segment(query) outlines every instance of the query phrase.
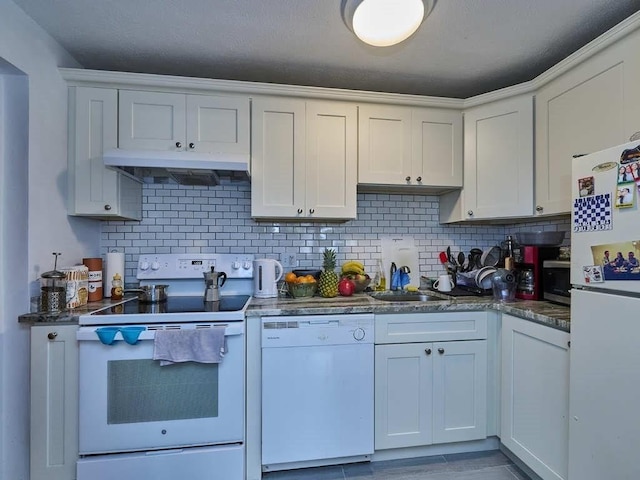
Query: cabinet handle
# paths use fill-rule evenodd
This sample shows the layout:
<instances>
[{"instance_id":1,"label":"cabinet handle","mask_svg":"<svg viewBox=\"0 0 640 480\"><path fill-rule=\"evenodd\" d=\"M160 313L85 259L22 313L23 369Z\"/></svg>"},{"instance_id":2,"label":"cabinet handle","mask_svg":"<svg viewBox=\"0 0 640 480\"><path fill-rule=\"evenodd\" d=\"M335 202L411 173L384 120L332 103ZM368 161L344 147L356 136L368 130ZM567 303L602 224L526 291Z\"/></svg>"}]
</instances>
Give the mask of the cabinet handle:
<instances>
[{"instance_id":1,"label":"cabinet handle","mask_svg":"<svg viewBox=\"0 0 640 480\"><path fill-rule=\"evenodd\" d=\"M431 355L432 351L430 348L429 348L425 349L426 356L427 355Z\"/></svg>"},{"instance_id":2,"label":"cabinet handle","mask_svg":"<svg viewBox=\"0 0 640 480\"><path fill-rule=\"evenodd\" d=\"M568 341L567 343L567 347L570 348L571 346L571 341Z\"/></svg>"},{"instance_id":3,"label":"cabinet handle","mask_svg":"<svg viewBox=\"0 0 640 480\"><path fill-rule=\"evenodd\" d=\"M312 214L314 214L315 210L313 209L309 209L309 213Z\"/></svg>"},{"instance_id":4,"label":"cabinet handle","mask_svg":"<svg viewBox=\"0 0 640 480\"><path fill-rule=\"evenodd\" d=\"M470 210L467 212L468 216L473 216L473 212L474 211Z\"/></svg>"},{"instance_id":5,"label":"cabinet handle","mask_svg":"<svg viewBox=\"0 0 640 480\"><path fill-rule=\"evenodd\" d=\"M541 212L543 211L543 207L539 205L537 207L536 205L536 210L537 212Z\"/></svg>"},{"instance_id":6,"label":"cabinet handle","mask_svg":"<svg viewBox=\"0 0 640 480\"><path fill-rule=\"evenodd\" d=\"M178 141L179 142L175 142L177 143L175 144L177 148L182 148L182 143Z\"/></svg>"},{"instance_id":7,"label":"cabinet handle","mask_svg":"<svg viewBox=\"0 0 640 480\"><path fill-rule=\"evenodd\" d=\"M303 211L300 207L297 211L298 214L302 214Z\"/></svg>"},{"instance_id":8,"label":"cabinet handle","mask_svg":"<svg viewBox=\"0 0 640 480\"><path fill-rule=\"evenodd\" d=\"M189 149L193 149L191 150L195 149L195 144L193 143L189 143Z\"/></svg>"},{"instance_id":9,"label":"cabinet handle","mask_svg":"<svg viewBox=\"0 0 640 480\"><path fill-rule=\"evenodd\" d=\"M438 348L438 352L439 354L443 354L445 353L445 349L443 348Z\"/></svg>"},{"instance_id":10,"label":"cabinet handle","mask_svg":"<svg viewBox=\"0 0 640 480\"><path fill-rule=\"evenodd\" d=\"M53 340L56 339L57 335L58 335L57 332L49 332L47 336L49 340Z\"/></svg>"},{"instance_id":11,"label":"cabinet handle","mask_svg":"<svg viewBox=\"0 0 640 480\"><path fill-rule=\"evenodd\" d=\"M107 204L104 207L104 208L106 211L110 211L112 209L111 205Z\"/></svg>"},{"instance_id":12,"label":"cabinet handle","mask_svg":"<svg viewBox=\"0 0 640 480\"><path fill-rule=\"evenodd\" d=\"M404 179L408 182L412 179L410 178L412 177L408 176Z\"/></svg>"},{"instance_id":13,"label":"cabinet handle","mask_svg":"<svg viewBox=\"0 0 640 480\"><path fill-rule=\"evenodd\" d=\"M416 178L417 183L418 182L421 182L422 180L422 179L420 176Z\"/></svg>"}]
</instances>

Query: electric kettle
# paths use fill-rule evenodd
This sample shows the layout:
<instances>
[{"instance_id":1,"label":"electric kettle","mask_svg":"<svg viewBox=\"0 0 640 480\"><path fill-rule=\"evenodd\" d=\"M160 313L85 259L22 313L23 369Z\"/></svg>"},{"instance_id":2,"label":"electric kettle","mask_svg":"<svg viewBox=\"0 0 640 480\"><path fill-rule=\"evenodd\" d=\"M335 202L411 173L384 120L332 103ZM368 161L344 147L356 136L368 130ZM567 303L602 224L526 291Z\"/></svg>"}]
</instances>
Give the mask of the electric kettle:
<instances>
[{"instance_id":1,"label":"electric kettle","mask_svg":"<svg viewBox=\"0 0 640 480\"><path fill-rule=\"evenodd\" d=\"M273 298L278 296L277 282L282 278L284 272L281 263L275 260L263 258L254 260L254 296L258 298Z\"/></svg>"}]
</instances>

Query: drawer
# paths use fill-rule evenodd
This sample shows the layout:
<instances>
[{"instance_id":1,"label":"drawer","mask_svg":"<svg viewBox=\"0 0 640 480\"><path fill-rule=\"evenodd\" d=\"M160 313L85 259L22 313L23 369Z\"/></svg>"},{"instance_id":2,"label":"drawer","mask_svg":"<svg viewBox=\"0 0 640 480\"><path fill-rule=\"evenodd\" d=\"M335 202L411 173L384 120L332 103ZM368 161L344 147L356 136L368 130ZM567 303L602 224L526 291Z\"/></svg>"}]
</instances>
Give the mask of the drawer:
<instances>
[{"instance_id":1,"label":"drawer","mask_svg":"<svg viewBox=\"0 0 640 480\"><path fill-rule=\"evenodd\" d=\"M375 344L424 342L487 339L487 312L439 312L437 313L386 314L375 315Z\"/></svg>"}]
</instances>

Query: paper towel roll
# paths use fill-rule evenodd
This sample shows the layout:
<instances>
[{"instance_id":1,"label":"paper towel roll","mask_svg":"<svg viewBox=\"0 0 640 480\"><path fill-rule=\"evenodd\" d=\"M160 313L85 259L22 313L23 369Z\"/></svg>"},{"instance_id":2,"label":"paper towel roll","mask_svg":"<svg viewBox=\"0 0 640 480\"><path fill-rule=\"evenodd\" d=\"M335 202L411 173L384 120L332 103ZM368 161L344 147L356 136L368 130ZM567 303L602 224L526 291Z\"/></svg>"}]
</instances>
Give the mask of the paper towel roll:
<instances>
[{"instance_id":1,"label":"paper towel roll","mask_svg":"<svg viewBox=\"0 0 640 480\"><path fill-rule=\"evenodd\" d=\"M124 273L125 261L125 254L120 252L113 251L106 254L106 268L104 282L104 297L111 297L111 283L115 274L119 274L123 280L125 277Z\"/></svg>"}]
</instances>

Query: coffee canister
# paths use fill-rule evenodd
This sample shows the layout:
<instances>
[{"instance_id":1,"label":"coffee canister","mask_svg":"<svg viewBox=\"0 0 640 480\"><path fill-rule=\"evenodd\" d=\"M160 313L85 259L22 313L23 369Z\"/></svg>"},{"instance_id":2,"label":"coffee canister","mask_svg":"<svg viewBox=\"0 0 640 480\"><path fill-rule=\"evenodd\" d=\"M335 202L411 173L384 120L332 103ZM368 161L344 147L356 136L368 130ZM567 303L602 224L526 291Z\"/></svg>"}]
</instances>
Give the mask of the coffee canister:
<instances>
[{"instance_id":1,"label":"coffee canister","mask_svg":"<svg viewBox=\"0 0 640 480\"><path fill-rule=\"evenodd\" d=\"M88 267L88 301L93 302L102 300L103 296L103 263L102 258L83 258L83 264Z\"/></svg>"}]
</instances>

